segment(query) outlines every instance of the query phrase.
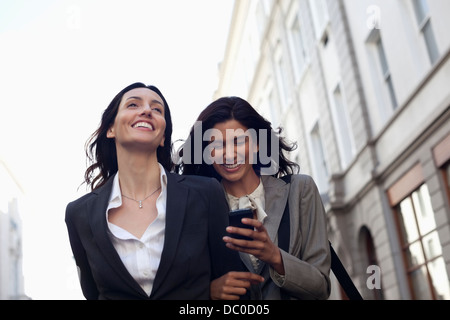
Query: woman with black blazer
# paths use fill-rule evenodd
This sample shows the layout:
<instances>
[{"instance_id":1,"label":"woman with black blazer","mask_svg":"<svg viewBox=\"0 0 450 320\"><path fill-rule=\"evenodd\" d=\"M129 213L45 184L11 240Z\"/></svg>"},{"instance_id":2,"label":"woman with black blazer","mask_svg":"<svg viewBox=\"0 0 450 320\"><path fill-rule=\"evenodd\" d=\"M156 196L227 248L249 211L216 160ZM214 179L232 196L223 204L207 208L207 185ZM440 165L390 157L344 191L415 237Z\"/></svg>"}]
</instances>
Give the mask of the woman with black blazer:
<instances>
[{"instance_id":1,"label":"woman with black blazer","mask_svg":"<svg viewBox=\"0 0 450 320\"><path fill-rule=\"evenodd\" d=\"M221 182L225 196L231 209L252 208L253 218L245 218L241 221L251 229L232 227L226 228L229 233L224 239L228 247L239 252L242 260L249 270L264 277L264 282L252 286L251 299L328 299L330 292L330 275L331 258L328 239L326 216L319 192L312 178L303 174L298 174L298 165L288 160L284 153L292 151L295 145L289 145L280 135L281 129L276 133L268 122L246 101L237 97L223 97L213 102L202 111L191 131L189 137L180 152L181 160L177 167L185 176L194 175L214 177ZM229 299L237 288L227 287L227 282L242 275L234 273L225 275L212 283L211 290L213 298L222 299ZM198 145L205 156L201 162L192 158L193 153L198 153ZM250 240L233 238L236 234L249 237Z\"/></svg>"},{"instance_id":2,"label":"woman with black blazer","mask_svg":"<svg viewBox=\"0 0 450 320\"><path fill-rule=\"evenodd\" d=\"M227 248L221 239L226 234L228 206L222 195L223 191L216 179L181 176L172 172L173 166L171 150L172 123L168 104L158 88L135 82L117 94L102 115L101 124L88 142L86 151L92 163L85 172L85 181L93 191L67 205L65 218L72 250L79 272L82 291L86 299L171 299L181 300L210 299L210 282L231 271L241 271L246 270L236 252ZM239 281L239 285L249 288L249 281ZM246 279L259 279L254 274Z\"/></svg>"}]
</instances>

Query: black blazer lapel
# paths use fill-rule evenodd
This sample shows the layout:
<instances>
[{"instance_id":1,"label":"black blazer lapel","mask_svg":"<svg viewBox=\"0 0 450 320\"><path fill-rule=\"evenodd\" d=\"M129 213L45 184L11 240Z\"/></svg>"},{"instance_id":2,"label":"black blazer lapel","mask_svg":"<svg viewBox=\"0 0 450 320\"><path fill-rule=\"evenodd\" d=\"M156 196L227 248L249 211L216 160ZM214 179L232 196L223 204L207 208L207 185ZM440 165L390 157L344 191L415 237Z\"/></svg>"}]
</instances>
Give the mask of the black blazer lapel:
<instances>
[{"instance_id":1,"label":"black blazer lapel","mask_svg":"<svg viewBox=\"0 0 450 320\"><path fill-rule=\"evenodd\" d=\"M105 185L98 189L93 191L93 193L98 195L87 203L87 209L89 221L94 238L102 252L104 257L111 266L124 281L126 283L142 295L147 296L143 290L130 274L121 260L108 235L108 230L106 218L106 209L108 205L110 193L111 193L114 177L113 175L106 183Z\"/></svg>"},{"instance_id":2,"label":"black blazer lapel","mask_svg":"<svg viewBox=\"0 0 450 320\"><path fill-rule=\"evenodd\" d=\"M176 252L184 220L188 195L189 190L178 182L184 180L184 177L176 174L166 172L167 174L167 192L166 215L166 220L165 239L159 267L155 277L151 297L153 297L164 281L175 257Z\"/></svg>"}]
</instances>

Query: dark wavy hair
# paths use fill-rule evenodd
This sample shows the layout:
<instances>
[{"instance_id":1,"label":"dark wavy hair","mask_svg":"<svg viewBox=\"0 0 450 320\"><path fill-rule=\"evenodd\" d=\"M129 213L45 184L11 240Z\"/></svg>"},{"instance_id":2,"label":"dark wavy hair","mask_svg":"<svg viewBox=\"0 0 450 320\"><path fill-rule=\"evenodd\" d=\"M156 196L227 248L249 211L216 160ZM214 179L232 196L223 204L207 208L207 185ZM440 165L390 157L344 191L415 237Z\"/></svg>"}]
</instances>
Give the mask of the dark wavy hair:
<instances>
[{"instance_id":1,"label":"dark wavy hair","mask_svg":"<svg viewBox=\"0 0 450 320\"><path fill-rule=\"evenodd\" d=\"M296 149L297 145L296 143L289 144L281 135L282 129L280 126L275 132L272 127L271 123L258 113L246 100L234 96L218 98L206 107L199 115L196 123L201 123L202 154L210 141L203 141L204 133L219 123L234 119L249 129L254 129L257 134L257 144L261 141L267 142L268 146L268 153L276 164L276 172L271 176L278 177L299 172L299 165L289 160L286 156L285 152L290 152ZM184 175L196 175L216 177L220 182L221 178L212 165L205 163L202 155L201 159L201 163L195 163L194 152L184 152L185 147L195 151L194 146L195 137L194 133L199 133L193 125L188 138L178 152L180 159L175 168L177 172ZM274 163L263 164L260 160L260 155L258 151L257 158L257 162L253 164L253 168L259 176L262 168L271 166ZM271 136L274 133L278 139L278 150L272 150ZM278 159L273 159L273 154L278 154ZM262 138L259 134L264 134L267 136Z\"/></svg>"},{"instance_id":2,"label":"dark wavy hair","mask_svg":"<svg viewBox=\"0 0 450 320\"><path fill-rule=\"evenodd\" d=\"M136 88L147 88L157 93L163 101L164 105L164 113L166 124L165 133L165 141L163 147L159 146L157 150L157 158L163 167L170 172L174 167L172 159L172 121L169 107L167 102L160 90L156 87L152 85L146 85L140 82L136 82L124 88L113 98L108 107L104 110L99 128L90 136L85 145L86 156L91 164L85 172L84 181L92 190L96 189L104 185L109 178L118 171L118 167L115 140L107 137L107 131L113 124L117 114L120 103L125 93Z\"/></svg>"}]
</instances>

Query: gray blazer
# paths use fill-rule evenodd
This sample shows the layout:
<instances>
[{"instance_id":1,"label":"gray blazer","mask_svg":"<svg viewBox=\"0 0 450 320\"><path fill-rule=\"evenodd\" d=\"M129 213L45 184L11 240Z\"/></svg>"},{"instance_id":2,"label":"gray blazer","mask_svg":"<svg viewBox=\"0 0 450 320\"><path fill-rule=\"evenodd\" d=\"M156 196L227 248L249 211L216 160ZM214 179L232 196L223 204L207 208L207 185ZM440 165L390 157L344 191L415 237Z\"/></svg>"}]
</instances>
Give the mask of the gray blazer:
<instances>
[{"instance_id":1,"label":"gray blazer","mask_svg":"<svg viewBox=\"0 0 450 320\"><path fill-rule=\"evenodd\" d=\"M292 176L290 184L286 184L283 180L274 178L270 176L262 176L262 181L265 191L265 209L267 216L264 225L272 241L276 244L278 243L278 229L287 202L289 199L290 223L290 237L289 252L281 251L285 272L284 280L271 268L264 262L260 261L258 271L254 269L248 254L240 253L241 258L248 269L263 276L265 280L262 284L251 286L251 299L273 300L282 298L281 289L291 299L328 299L330 292L330 275L331 258L328 239L326 215L316 184L310 176L298 174Z\"/></svg>"}]
</instances>

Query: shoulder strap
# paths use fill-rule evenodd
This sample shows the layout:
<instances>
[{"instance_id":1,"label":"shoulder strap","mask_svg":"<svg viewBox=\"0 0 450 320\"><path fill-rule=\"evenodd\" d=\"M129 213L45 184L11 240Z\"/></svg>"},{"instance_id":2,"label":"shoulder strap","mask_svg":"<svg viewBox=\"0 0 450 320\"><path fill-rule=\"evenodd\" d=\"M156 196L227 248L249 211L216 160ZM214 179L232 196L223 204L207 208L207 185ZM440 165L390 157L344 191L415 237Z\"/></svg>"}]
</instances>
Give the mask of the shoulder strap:
<instances>
[{"instance_id":1,"label":"shoulder strap","mask_svg":"<svg viewBox=\"0 0 450 320\"><path fill-rule=\"evenodd\" d=\"M331 244L329 241L330 250L331 254L331 268L333 272L338 280L341 286L350 300L363 300L363 299L347 272Z\"/></svg>"},{"instance_id":2,"label":"shoulder strap","mask_svg":"<svg viewBox=\"0 0 450 320\"><path fill-rule=\"evenodd\" d=\"M335 251L330 242L329 242L331 257L331 268L347 296L350 300L363 300L363 299L346 270ZM290 229L289 206L289 201L287 201L281 221L279 226L278 233L278 247L289 253ZM291 182L291 175L286 175L280 178L288 184ZM286 299L288 296L282 292L282 299Z\"/></svg>"},{"instance_id":3,"label":"shoulder strap","mask_svg":"<svg viewBox=\"0 0 450 320\"><path fill-rule=\"evenodd\" d=\"M289 204L289 199L288 197L281 221L279 226L278 233L278 247L286 252L289 252L290 232L290 227ZM281 289L280 294L282 300L289 300L290 296L285 290ZM288 175L281 177L282 180L289 184L291 180L291 175Z\"/></svg>"},{"instance_id":4,"label":"shoulder strap","mask_svg":"<svg viewBox=\"0 0 450 320\"><path fill-rule=\"evenodd\" d=\"M290 232L290 228L289 207L289 198L286 203L286 204L282 218L279 226L278 233L278 244L279 248L283 249L284 251L289 252ZM289 184L291 179L291 175L288 175L281 177L282 180Z\"/></svg>"}]
</instances>

